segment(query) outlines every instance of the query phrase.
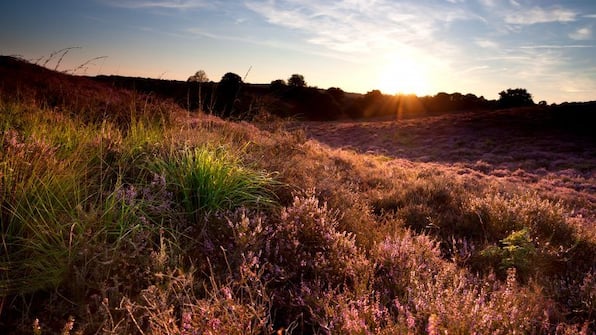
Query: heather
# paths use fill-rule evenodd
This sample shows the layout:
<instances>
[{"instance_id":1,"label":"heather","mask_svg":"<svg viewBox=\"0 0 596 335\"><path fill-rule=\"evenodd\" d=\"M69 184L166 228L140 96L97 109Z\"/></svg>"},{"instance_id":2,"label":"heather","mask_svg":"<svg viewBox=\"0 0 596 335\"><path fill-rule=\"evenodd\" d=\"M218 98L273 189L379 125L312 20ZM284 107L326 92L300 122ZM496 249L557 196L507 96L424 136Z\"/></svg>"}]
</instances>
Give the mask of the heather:
<instances>
[{"instance_id":1,"label":"heather","mask_svg":"<svg viewBox=\"0 0 596 335\"><path fill-rule=\"evenodd\" d=\"M478 159L482 148L471 150L468 156L450 156L446 144L435 152L418 134L405 129L419 121L389 125L395 132L376 132L377 138L389 133L392 140L382 151L356 143L332 142L359 138L334 132L347 124L309 124L279 121L230 122L201 112L188 112L161 101L137 104L135 95L125 90L118 94L133 99L110 105L109 113L83 103L48 105L46 100L2 93L0 103L0 215L2 234L0 261L0 328L4 333L67 334L265 334L277 332L295 334L588 334L594 332L594 303L596 295L593 160L586 154L554 152L560 161L542 169L538 155L522 160L523 150L511 151L511 160L498 155ZM460 135L459 147L473 142ZM112 96L99 90L94 100ZM372 134L366 145L380 145Z\"/></svg>"}]
</instances>

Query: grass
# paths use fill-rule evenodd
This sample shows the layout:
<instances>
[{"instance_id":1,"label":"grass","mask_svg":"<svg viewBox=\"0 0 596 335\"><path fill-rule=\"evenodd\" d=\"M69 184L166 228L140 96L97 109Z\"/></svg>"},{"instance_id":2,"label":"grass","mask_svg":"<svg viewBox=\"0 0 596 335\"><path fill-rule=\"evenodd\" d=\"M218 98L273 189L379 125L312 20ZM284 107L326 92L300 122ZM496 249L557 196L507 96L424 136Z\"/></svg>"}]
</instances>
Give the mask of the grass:
<instances>
[{"instance_id":1,"label":"grass","mask_svg":"<svg viewBox=\"0 0 596 335\"><path fill-rule=\"evenodd\" d=\"M242 166L238 159L238 154L232 153L224 148L216 148L212 149L205 147L192 148L184 147L184 148L167 153L165 157L156 159L150 164L149 169L156 173L164 175L170 184L178 202L181 203L186 213L194 215L200 212L210 212L218 210L231 210L242 206L249 207L269 206L274 204L274 194L267 188L272 186L273 180L266 174L253 171Z\"/></svg>"},{"instance_id":2,"label":"grass","mask_svg":"<svg viewBox=\"0 0 596 335\"><path fill-rule=\"evenodd\" d=\"M121 334L257 334L283 332L294 334L437 334L450 333L511 334L593 334L594 318L596 232L577 213L593 217L593 205L584 193L559 192L543 183L528 183L516 175L496 179L491 163L480 164L487 173L461 173L461 166L423 162L333 148L307 138L302 130L285 131L282 123L262 131L253 124L227 122L214 117L171 109L168 117L160 116L164 104L150 101L139 110L138 102L125 101L111 110L128 112L121 118L80 116L75 107L85 105L84 94L64 91L59 102L78 94L78 102L57 106L3 94L0 101L0 220L2 232L0 259L0 331L4 333ZM557 186L559 171L549 175ZM414 135L408 139L414 145L420 140Z\"/></svg>"}]
</instances>

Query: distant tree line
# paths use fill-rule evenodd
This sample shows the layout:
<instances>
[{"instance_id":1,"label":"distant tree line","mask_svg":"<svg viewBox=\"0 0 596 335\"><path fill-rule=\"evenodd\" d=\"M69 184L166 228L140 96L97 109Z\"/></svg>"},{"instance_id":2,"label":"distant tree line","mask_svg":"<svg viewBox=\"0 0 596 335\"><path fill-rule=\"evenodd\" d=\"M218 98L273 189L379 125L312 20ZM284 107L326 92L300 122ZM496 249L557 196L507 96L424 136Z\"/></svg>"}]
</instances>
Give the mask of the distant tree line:
<instances>
[{"instance_id":1,"label":"distant tree line","mask_svg":"<svg viewBox=\"0 0 596 335\"><path fill-rule=\"evenodd\" d=\"M342 117L342 104L343 90L336 88L331 88L327 90L322 90L315 87L308 87L303 76L299 74L293 74L287 81L280 79L272 81L269 86L269 94L285 103L279 105L271 110L274 114L285 117L289 116L314 120L334 120Z\"/></svg>"},{"instance_id":2,"label":"distant tree line","mask_svg":"<svg viewBox=\"0 0 596 335\"><path fill-rule=\"evenodd\" d=\"M345 111L346 116L355 119L361 118L394 117L399 119L441 114L467 110L491 109L495 107L495 101L488 100L483 97L478 97L474 94L448 93L441 92L433 96L428 96L420 97L413 95L386 95L378 90L372 90L360 98L355 100Z\"/></svg>"},{"instance_id":3,"label":"distant tree line","mask_svg":"<svg viewBox=\"0 0 596 335\"><path fill-rule=\"evenodd\" d=\"M284 117L313 120L323 120L377 118L409 118L472 110L485 110L534 106L532 95L524 88L509 89L499 92L499 100L491 100L471 94L451 93L440 92L433 96L397 95L387 95L378 90L373 90L363 94L346 93L341 88L333 87L326 90L308 86L306 79L300 74L292 74L287 80L281 79L274 80L267 84L245 84L240 76L231 72L225 73L218 82L209 81L206 72L199 70L188 78L187 82L112 76L97 76L96 80L109 81L114 85L146 93L153 93L172 99L181 106L190 111L199 110L226 118L249 118L264 110L268 113ZM546 106L546 102L542 101L538 106Z\"/></svg>"}]
</instances>

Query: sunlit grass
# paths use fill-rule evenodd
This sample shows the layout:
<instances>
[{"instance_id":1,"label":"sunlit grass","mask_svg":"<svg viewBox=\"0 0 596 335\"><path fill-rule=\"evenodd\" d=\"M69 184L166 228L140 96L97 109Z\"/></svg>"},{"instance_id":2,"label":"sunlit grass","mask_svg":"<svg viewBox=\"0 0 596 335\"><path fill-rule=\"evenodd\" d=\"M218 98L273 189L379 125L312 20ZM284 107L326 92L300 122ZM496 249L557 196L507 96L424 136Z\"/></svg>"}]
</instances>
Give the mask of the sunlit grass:
<instances>
[{"instance_id":1,"label":"sunlit grass","mask_svg":"<svg viewBox=\"0 0 596 335\"><path fill-rule=\"evenodd\" d=\"M21 294L49 288L57 287L64 279L74 256L73 252L76 248L75 244L79 242L77 238L82 228L75 218L75 208L78 202L76 198L77 190L72 190L72 181L49 177L36 181L34 185L30 185L27 193L19 196L17 202L2 205L3 225L3 248L6 253L0 259L0 267L7 269L4 276L0 280L0 296L4 296L17 293Z\"/></svg>"},{"instance_id":2,"label":"sunlit grass","mask_svg":"<svg viewBox=\"0 0 596 335\"><path fill-rule=\"evenodd\" d=\"M229 210L243 206L248 207L260 207L274 205L274 195L269 189L273 184L273 179L267 174L255 171L242 166L239 160L238 153L234 154L224 147L212 148L206 147L184 148L168 152L165 157L156 159L149 164L149 169L156 173L164 175L168 183L173 187L173 191L187 213L193 215L201 211L210 212L218 210Z\"/></svg>"}]
</instances>

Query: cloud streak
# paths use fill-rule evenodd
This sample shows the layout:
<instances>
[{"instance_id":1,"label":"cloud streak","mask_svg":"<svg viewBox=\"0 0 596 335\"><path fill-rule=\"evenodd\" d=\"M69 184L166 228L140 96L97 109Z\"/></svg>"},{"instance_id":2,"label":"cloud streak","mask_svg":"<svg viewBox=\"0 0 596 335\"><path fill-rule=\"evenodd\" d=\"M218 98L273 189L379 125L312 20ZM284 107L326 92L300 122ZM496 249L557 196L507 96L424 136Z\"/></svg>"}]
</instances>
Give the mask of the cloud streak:
<instances>
[{"instance_id":1,"label":"cloud streak","mask_svg":"<svg viewBox=\"0 0 596 335\"><path fill-rule=\"evenodd\" d=\"M473 19L467 13L456 6L437 5L433 9L413 3L405 2L397 3L383 0L375 1L362 1L324 2L311 0L302 2L290 1L249 1L245 3L246 7L262 16L271 24L302 31L308 35L307 42L339 52L357 54L361 53L376 52L389 49L414 47L418 44L439 43L434 38L433 34L443 26L459 20Z\"/></svg>"},{"instance_id":2,"label":"cloud streak","mask_svg":"<svg viewBox=\"0 0 596 335\"><path fill-rule=\"evenodd\" d=\"M577 18L577 13L571 10L557 7L548 9L537 7L532 7L534 8L516 11L509 14L504 19L505 23L517 25L531 25L541 23L560 22L562 23L575 21Z\"/></svg>"},{"instance_id":3,"label":"cloud streak","mask_svg":"<svg viewBox=\"0 0 596 335\"><path fill-rule=\"evenodd\" d=\"M569 49L588 48L595 48L596 46L596 45L583 44L561 45L556 45L553 44L549 45L533 45L521 46L520 49Z\"/></svg>"},{"instance_id":4,"label":"cloud streak","mask_svg":"<svg viewBox=\"0 0 596 335\"><path fill-rule=\"evenodd\" d=\"M475 44L482 48L489 49L497 49L500 47L499 43L496 42L491 40L485 39L476 39L475 42Z\"/></svg>"},{"instance_id":5,"label":"cloud streak","mask_svg":"<svg viewBox=\"0 0 596 335\"><path fill-rule=\"evenodd\" d=\"M569 34L569 37L574 40L580 40L578 41L584 40L588 40L592 38L592 33L591 29L587 27L583 27Z\"/></svg>"},{"instance_id":6,"label":"cloud streak","mask_svg":"<svg viewBox=\"0 0 596 335\"><path fill-rule=\"evenodd\" d=\"M336 59L344 61L352 61L349 57L318 50L306 50L293 43L286 41L280 41L273 39L261 38L235 34L235 35L224 33L214 33L202 28L190 28L184 31L191 36L196 37L220 41L227 41L251 44L264 47L287 50L289 51L307 54Z\"/></svg>"},{"instance_id":7,"label":"cloud streak","mask_svg":"<svg viewBox=\"0 0 596 335\"><path fill-rule=\"evenodd\" d=\"M116 7L132 9L176 9L180 10L198 8L202 8L207 7L211 5L209 1L201 0L106 0L105 3L111 6Z\"/></svg>"}]
</instances>

